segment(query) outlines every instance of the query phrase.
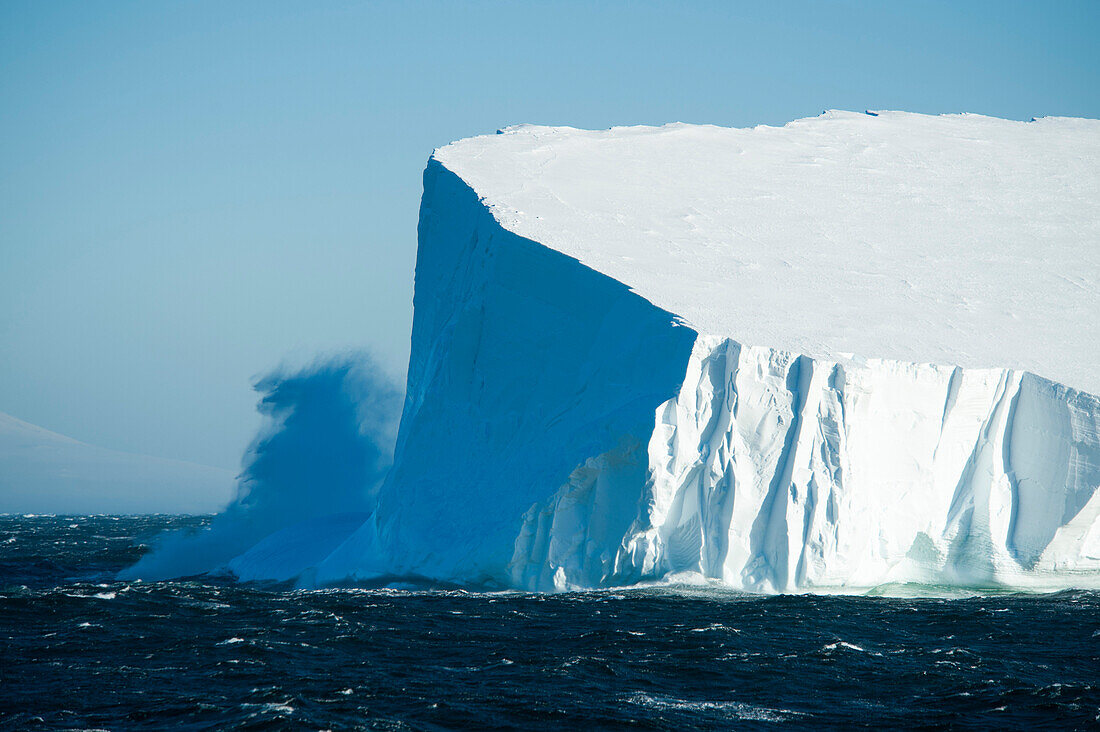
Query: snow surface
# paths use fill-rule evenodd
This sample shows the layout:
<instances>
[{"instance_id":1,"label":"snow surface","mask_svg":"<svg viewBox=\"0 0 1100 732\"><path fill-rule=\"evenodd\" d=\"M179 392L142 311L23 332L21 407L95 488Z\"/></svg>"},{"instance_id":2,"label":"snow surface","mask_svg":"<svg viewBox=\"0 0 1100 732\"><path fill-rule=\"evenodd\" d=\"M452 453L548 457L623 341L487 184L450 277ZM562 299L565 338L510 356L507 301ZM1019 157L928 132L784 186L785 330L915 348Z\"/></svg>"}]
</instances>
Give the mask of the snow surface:
<instances>
[{"instance_id":1,"label":"snow surface","mask_svg":"<svg viewBox=\"0 0 1100 732\"><path fill-rule=\"evenodd\" d=\"M1100 586L1100 392L1099 364L1100 122L1065 118L1022 123L980 117L834 113L780 127L738 130L680 125L592 132L524 126L446 146L428 162L420 217L411 357L403 412L391 468L358 529L344 515L294 521L228 564L246 579L297 577L302 584L381 583L408 577L478 586L560 590L697 578L755 592L847 592L890 585L1055 588Z\"/></svg>"},{"instance_id":2,"label":"snow surface","mask_svg":"<svg viewBox=\"0 0 1100 732\"><path fill-rule=\"evenodd\" d=\"M229 471L190 463L110 450L83 443L0 412L0 513L54 513L75 514L110 513L213 513L226 505L234 492L234 475Z\"/></svg>"},{"instance_id":3,"label":"snow surface","mask_svg":"<svg viewBox=\"0 0 1100 732\"><path fill-rule=\"evenodd\" d=\"M624 283L656 305L680 316L703 332L733 336L742 342L836 360L848 353L915 362L1024 369L1093 393L1100 390L1100 120L1046 118L1027 123L968 114L933 116L896 112L870 114L833 111L778 127L739 129L679 124L591 131L559 127L521 126L457 142L438 150L433 157L475 189L505 229L568 255Z\"/></svg>"}]
</instances>

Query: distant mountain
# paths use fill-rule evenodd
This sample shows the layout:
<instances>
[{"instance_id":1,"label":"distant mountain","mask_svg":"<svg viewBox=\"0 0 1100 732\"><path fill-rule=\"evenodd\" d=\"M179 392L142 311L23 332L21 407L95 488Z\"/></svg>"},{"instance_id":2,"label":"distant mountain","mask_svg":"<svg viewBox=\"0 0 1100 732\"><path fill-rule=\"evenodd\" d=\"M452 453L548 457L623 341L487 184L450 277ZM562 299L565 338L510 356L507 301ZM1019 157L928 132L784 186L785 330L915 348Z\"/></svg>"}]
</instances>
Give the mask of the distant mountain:
<instances>
[{"instance_id":1,"label":"distant mountain","mask_svg":"<svg viewBox=\"0 0 1100 732\"><path fill-rule=\"evenodd\" d=\"M233 495L235 479L231 471L186 462L115 451L86 444L0 412L0 513L210 513L221 509Z\"/></svg>"}]
</instances>

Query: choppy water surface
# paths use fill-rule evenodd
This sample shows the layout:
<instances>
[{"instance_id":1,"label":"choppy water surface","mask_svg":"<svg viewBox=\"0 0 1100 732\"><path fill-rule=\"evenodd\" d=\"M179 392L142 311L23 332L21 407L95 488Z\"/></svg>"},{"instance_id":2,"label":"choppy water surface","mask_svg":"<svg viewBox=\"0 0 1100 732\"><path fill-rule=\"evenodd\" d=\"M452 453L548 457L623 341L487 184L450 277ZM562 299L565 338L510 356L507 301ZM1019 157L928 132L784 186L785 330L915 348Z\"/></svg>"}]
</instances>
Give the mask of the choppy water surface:
<instances>
[{"instance_id":1,"label":"choppy water surface","mask_svg":"<svg viewBox=\"0 0 1100 732\"><path fill-rule=\"evenodd\" d=\"M1076 591L1044 596L1005 595L946 600L857 597L756 597L693 589L658 589L551 595L381 590L294 591L279 587L240 586L218 580L147 583L115 583L112 572L135 561L150 538L165 527L200 523L194 518L0 517L0 724L1 728L352 728L419 729L545 727L715 728L830 725L1096 728L1100 723L1100 594Z\"/></svg>"}]
</instances>

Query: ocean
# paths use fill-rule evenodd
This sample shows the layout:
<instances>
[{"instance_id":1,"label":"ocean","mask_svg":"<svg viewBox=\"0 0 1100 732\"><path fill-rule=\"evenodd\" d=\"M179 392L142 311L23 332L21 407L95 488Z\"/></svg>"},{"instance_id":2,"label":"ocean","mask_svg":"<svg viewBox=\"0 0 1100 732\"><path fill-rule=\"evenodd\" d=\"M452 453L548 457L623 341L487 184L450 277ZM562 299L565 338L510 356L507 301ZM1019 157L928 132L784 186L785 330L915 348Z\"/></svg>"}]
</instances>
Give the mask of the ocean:
<instances>
[{"instance_id":1,"label":"ocean","mask_svg":"<svg viewBox=\"0 0 1100 732\"><path fill-rule=\"evenodd\" d=\"M216 577L167 582L117 582L113 573L135 561L163 529L203 525L207 517L5 516L0 518L0 729L667 729L908 727L1097 729L1100 725L1100 593L1072 591L1046 595L990 594L951 597L753 596L707 587L656 587L563 594L477 593L445 588L296 590L289 586L242 584Z\"/></svg>"}]
</instances>

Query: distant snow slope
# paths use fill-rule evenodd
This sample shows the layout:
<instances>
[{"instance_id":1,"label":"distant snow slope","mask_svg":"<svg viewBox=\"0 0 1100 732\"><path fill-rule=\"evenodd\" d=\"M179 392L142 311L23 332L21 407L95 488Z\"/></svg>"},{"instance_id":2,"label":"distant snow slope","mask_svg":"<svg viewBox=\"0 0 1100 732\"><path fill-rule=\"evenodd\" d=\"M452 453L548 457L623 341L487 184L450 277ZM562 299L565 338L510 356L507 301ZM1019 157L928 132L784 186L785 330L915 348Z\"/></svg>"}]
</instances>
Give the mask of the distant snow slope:
<instances>
[{"instance_id":1,"label":"distant snow slope","mask_svg":"<svg viewBox=\"0 0 1100 732\"><path fill-rule=\"evenodd\" d=\"M119 452L89 445L0 413L0 513L212 513L222 508L234 494L235 480L232 472L185 462Z\"/></svg>"}]
</instances>

